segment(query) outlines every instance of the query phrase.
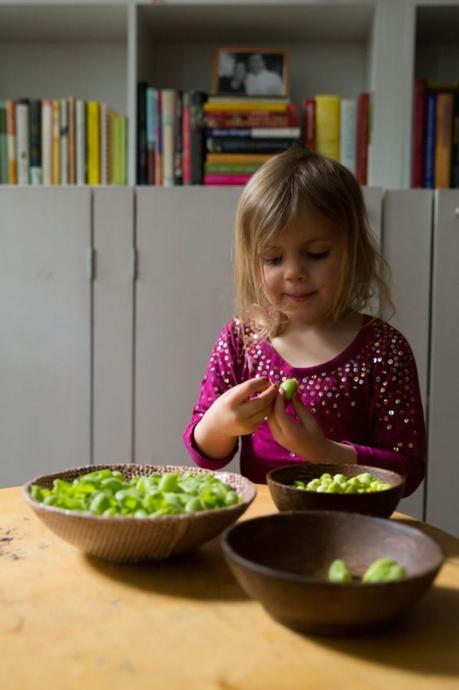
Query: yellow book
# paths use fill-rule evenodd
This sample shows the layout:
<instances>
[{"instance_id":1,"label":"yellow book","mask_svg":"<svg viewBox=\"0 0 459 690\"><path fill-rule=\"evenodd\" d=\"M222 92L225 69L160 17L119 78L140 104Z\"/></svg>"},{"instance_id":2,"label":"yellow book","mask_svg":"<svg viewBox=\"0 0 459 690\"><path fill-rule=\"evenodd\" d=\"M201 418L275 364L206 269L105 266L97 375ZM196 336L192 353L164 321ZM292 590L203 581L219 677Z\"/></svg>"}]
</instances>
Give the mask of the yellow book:
<instances>
[{"instance_id":1,"label":"yellow book","mask_svg":"<svg viewBox=\"0 0 459 690\"><path fill-rule=\"evenodd\" d=\"M100 123L100 103L96 101L89 101L87 104L87 151L88 173L88 185L99 185L101 178Z\"/></svg>"},{"instance_id":2,"label":"yellow book","mask_svg":"<svg viewBox=\"0 0 459 690\"><path fill-rule=\"evenodd\" d=\"M450 188L451 161L452 139L453 105L453 94L441 92L437 94L436 113L435 157L435 188Z\"/></svg>"},{"instance_id":3,"label":"yellow book","mask_svg":"<svg viewBox=\"0 0 459 690\"><path fill-rule=\"evenodd\" d=\"M114 184L115 175L114 166L115 162L114 153L114 139L115 133L114 128L115 124L115 112L111 109L108 110L107 125L108 149L108 184Z\"/></svg>"},{"instance_id":4,"label":"yellow book","mask_svg":"<svg viewBox=\"0 0 459 690\"><path fill-rule=\"evenodd\" d=\"M340 98L335 95L315 95L316 105L316 149L318 153L333 159L339 161L340 133Z\"/></svg>"},{"instance_id":5,"label":"yellow book","mask_svg":"<svg viewBox=\"0 0 459 690\"><path fill-rule=\"evenodd\" d=\"M236 100L234 101L220 101L214 102L212 101L204 103L203 108L205 112L224 111L242 111L240 112L255 111L284 112L287 108L287 103L285 102L266 101L254 100Z\"/></svg>"},{"instance_id":6,"label":"yellow book","mask_svg":"<svg viewBox=\"0 0 459 690\"><path fill-rule=\"evenodd\" d=\"M55 185L59 185L61 181L60 174L60 103L58 99L52 100L51 147L51 184Z\"/></svg>"}]
</instances>

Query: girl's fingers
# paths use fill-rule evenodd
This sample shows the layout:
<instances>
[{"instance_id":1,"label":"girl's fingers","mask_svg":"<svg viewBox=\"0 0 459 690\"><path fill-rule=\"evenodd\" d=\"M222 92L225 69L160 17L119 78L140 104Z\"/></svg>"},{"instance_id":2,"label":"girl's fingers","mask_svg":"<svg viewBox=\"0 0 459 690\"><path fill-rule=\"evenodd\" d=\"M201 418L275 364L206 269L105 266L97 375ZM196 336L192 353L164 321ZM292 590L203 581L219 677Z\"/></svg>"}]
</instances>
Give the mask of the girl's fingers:
<instances>
[{"instance_id":1,"label":"girl's fingers","mask_svg":"<svg viewBox=\"0 0 459 690\"><path fill-rule=\"evenodd\" d=\"M244 417L250 417L256 414L264 412L265 416L267 415L271 407L277 391L277 387L272 383L267 389L262 392L255 398L244 402L241 406Z\"/></svg>"},{"instance_id":2,"label":"girl's fingers","mask_svg":"<svg viewBox=\"0 0 459 690\"><path fill-rule=\"evenodd\" d=\"M311 417L311 415L305 406L301 402L299 398L295 396L292 401L295 411L298 416L303 423L307 422Z\"/></svg>"},{"instance_id":3,"label":"girl's fingers","mask_svg":"<svg viewBox=\"0 0 459 690\"><path fill-rule=\"evenodd\" d=\"M232 392L233 393L232 397L235 402L243 402L249 399L253 395L258 392L260 392L270 387L270 380L266 377L256 377L240 384L235 387Z\"/></svg>"}]
</instances>

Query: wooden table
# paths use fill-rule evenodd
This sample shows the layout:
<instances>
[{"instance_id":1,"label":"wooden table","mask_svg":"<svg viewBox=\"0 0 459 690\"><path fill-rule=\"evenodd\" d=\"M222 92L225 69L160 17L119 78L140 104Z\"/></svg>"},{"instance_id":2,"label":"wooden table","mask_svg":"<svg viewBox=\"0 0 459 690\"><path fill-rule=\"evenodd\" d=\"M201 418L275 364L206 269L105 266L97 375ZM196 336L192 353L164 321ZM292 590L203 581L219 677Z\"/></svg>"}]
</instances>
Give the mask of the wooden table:
<instances>
[{"instance_id":1,"label":"wooden table","mask_svg":"<svg viewBox=\"0 0 459 690\"><path fill-rule=\"evenodd\" d=\"M115 565L84 555L49 532L22 500L20 487L0 490L0 689L5 690L252 690L343 690L459 689L459 540L420 523L414 523L437 538L449 557L433 587L410 613L390 631L366 638L332 639L303 636L275 623L257 602L246 597L229 572L216 539L190 555L159 564ZM256 500L242 519L275 511L266 487L261 485Z\"/></svg>"}]
</instances>

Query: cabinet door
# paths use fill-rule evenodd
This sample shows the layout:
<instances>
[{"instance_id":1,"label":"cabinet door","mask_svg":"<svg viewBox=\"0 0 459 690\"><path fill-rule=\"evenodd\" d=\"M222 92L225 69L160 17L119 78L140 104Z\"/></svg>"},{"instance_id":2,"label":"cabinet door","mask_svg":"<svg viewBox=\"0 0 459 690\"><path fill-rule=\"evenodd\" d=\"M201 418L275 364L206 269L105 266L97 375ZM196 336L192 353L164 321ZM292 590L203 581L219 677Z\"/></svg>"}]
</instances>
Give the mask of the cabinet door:
<instances>
[{"instance_id":1,"label":"cabinet door","mask_svg":"<svg viewBox=\"0 0 459 690\"><path fill-rule=\"evenodd\" d=\"M17 485L39 474L88 463L90 459L90 288L87 265L90 242L90 191L86 189L20 188L0 188L0 313L2 329L0 340L0 486Z\"/></svg>"},{"instance_id":2,"label":"cabinet door","mask_svg":"<svg viewBox=\"0 0 459 690\"><path fill-rule=\"evenodd\" d=\"M428 372L430 312L431 249L432 237L432 215L433 193L429 190L400 190L386 192L384 197L383 230L383 253L390 266L392 277L392 295L396 310L389 322L404 334L411 346L416 360L423 403L426 411ZM400 510L419 519L424 517L425 481L411 496L401 501Z\"/></svg>"},{"instance_id":3,"label":"cabinet door","mask_svg":"<svg viewBox=\"0 0 459 690\"><path fill-rule=\"evenodd\" d=\"M459 280L459 192L454 190L436 191L434 221L432 296L431 353L429 416L429 469L427 491L427 521L459 537L459 514L458 507L459 485L459 463L458 459L459 437L459 399L458 395L459 379L457 364L459 348L459 312L458 308Z\"/></svg>"},{"instance_id":4,"label":"cabinet door","mask_svg":"<svg viewBox=\"0 0 459 690\"><path fill-rule=\"evenodd\" d=\"M133 288L134 256L133 252L134 210L134 192L133 188L107 188L94 189L94 245L95 251L93 337L94 360L93 367L93 463L106 463L129 462L132 458L133 352Z\"/></svg>"},{"instance_id":5,"label":"cabinet door","mask_svg":"<svg viewBox=\"0 0 459 690\"><path fill-rule=\"evenodd\" d=\"M188 465L190 461L182 442L182 434L198 396L200 383L213 344L219 331L233 313L232 247L234 215L241 188L185 188L173 189L137 188L137 223L136 236L139 260L136 294L135 460L140 463Z\"/></svg>"}]
</instances>

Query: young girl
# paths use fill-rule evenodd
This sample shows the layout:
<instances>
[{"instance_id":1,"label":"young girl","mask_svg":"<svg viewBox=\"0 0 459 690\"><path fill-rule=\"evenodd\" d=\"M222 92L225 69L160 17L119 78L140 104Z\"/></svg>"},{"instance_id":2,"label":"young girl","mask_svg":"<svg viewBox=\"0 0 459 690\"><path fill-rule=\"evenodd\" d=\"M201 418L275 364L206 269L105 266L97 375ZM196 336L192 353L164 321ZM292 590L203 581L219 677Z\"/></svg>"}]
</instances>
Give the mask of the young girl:
<instances>
[{"instance_id":1,"label":"young girl","mask_svg":"<svg viewBox=\"0 0 459 690\"><path fill-rule=\"evenodd\" d=\"M301 148L292 148L270 159L251 178L240 197L235 228L235 276L238 316L224 326L215 343L201 387L200 396L184 434L184 442L194 462L203 468L220 469L235 455L241 438L241 473L256 483L266 483L266 472L290 462L333 463L356 463L394 470L406 476L406 495L411 494L424 478L426 446L424 421L415 360L404 335L382 320L362 312L374 295L378 295L383 308L392 305L384 277L386 266L372 241L360 186L352 174L339 163ZM298 380L298 392L292 403L285 401L280 385L287 377Z\"/></svg>"}]
</instances>

